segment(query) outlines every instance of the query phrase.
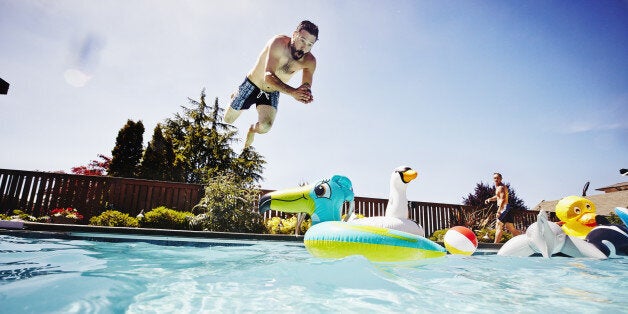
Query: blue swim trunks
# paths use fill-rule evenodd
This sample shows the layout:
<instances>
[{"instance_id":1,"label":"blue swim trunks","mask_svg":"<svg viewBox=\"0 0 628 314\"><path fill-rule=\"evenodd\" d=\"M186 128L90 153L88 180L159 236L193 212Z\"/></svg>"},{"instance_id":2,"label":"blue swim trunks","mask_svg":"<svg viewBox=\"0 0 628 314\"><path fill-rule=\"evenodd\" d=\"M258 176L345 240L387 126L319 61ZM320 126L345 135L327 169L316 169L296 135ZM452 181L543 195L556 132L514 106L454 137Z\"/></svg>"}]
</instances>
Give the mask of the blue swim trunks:
<instances>
[{"instance_id":1,"label":"blue swim trunks","mask_svg":"<svg viewBox=\"0 0 628 314\"><path fill-rule=\"evenodd\" d=\"M271 92L266 92L261 90L247 77L239 87L238 90L234 96L230 105L234 110L244 110L249 109L252 104L261 105L269 105L276 109L278 108L279 91Z\"/></svg>"},{"instance_id":2,"label":"blue swim trunks","mask_svg":"<svg viewBox=\"0 0 628 314\"><path fill-rule=\"evenodd\" d=\"M502 223L514 223L514 218L513 214L508 205L506 205L503 211L498 218Z\"/></svg>"}]
</instances>

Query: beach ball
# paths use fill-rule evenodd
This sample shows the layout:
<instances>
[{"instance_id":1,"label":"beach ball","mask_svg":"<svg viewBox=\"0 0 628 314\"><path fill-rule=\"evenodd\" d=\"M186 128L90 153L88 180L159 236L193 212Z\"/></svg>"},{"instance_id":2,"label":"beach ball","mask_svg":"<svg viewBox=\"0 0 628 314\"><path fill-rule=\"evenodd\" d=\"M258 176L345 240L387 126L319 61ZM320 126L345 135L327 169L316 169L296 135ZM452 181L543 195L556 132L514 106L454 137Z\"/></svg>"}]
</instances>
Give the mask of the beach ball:
<instances>
[{"instance_id":1,"label":"beach ball","mask_svg":"<svg viewBox=\"0 0 628 314\"><path fill-rule=\"evenodd\" d=\"M450 254L463 255L472 255L477 248L478 244L477 238L473 231L468 228L461 226L456 226L451 228L445 233L444 240L445 247Z\"/></svg>"}]
</instances>

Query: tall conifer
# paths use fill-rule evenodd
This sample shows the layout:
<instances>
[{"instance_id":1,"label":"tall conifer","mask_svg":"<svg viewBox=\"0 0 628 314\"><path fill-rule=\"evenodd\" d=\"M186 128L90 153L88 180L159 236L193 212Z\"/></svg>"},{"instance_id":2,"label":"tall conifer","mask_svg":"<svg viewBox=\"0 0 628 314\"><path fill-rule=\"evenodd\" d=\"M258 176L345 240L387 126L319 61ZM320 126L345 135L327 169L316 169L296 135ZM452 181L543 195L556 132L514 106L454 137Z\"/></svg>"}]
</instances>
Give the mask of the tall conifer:
<instances>
[{"instance_id":1,"label":"tall conifer","mask_svg":"<svg viewBox=\"0 0 628 314\"><path fill-rule=\"evenodd\" d=\"M144 127L142 121L135 122L129 119L124 127L120 130L116 139L116 144L112 152L112 158L109 170L108 175L118 177L135 178L139 173L139 166L143 150L143 139Z\"/></svg>"}]
</instances>

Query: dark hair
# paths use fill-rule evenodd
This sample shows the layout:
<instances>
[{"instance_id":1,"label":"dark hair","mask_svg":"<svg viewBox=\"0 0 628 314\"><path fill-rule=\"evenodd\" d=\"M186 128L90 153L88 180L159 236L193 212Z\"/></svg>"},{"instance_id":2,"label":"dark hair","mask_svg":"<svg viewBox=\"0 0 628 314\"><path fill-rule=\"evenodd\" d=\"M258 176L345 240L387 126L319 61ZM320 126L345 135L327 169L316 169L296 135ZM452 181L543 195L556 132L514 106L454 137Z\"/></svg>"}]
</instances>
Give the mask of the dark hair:
<instances>
[{"instance_id":1,"label":"dark hair","mask_svg":"<svg viewBox=\"0 0 628 314\"><path fill-rule=\"evenodd\" d=\"M319 31L317 26L311 22L307 20L304 20L298 25L296 31L299 32L300 30L304 30L316 37L317 41L318 39L318 37Z\"/></svg>"},{"instance_id":2,"label":"dark hair","mask_svg":"<svg viewBox=\"0 0 628 314\"><path fill-rule=\"evenodd\" d=\"M501 173L495 172L494 175L496 175L500 178L502 178L502 177Z\"/></svg>"}]
</instances>

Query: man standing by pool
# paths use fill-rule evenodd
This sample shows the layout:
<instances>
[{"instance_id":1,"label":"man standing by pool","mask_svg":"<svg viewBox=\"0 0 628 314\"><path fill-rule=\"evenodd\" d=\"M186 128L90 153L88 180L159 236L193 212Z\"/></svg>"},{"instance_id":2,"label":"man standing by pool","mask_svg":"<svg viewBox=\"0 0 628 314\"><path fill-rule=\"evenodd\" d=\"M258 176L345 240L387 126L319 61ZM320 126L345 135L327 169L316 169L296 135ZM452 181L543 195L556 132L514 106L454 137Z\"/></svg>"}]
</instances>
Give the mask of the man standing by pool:
<instances>
[{"instance_id":1,"label":"man standing by pool","mask_svg":"<svg viewBox=\"0 0 628 314\"><path fill-rule=\"evenodd\" d=\"M495 183L495 195L492 197L485 200L485 205L493 201L497 201L496 226L496 230L494 243L500 243L502 237L504 226L515 236L523 233L514 227L514 218L511 210L508 206L509 196L508 188L502 183L502 175L499 173L493 173L493 179Z\"/></svg>"},{"instance_id":2,"label":"man standing by pool","mask_svg":"<svg viewBox=\"0 0 628 314\"><path fill-rule=\"evenodd\" d=\"M232 96L231 104L224 117L225 122L232 123L239 117L242 111L248 109L254 103L258 114L258 121L250 126L245 143L245 148L250 146L254 139L255 133L263 134L270 131L277 112L279 93L283 93L291 96L298 101L307 104L313 101L311 89L316 63L316 59L310 52L314 44L318 39L318 27L310 21L302 21L290 37L285 35L278 35L269 40L261 52L255 65L238 89ZM300 86L295 88L286 84L297 71L302 71L302 81Z\"/></svg>"}]
</instances>

